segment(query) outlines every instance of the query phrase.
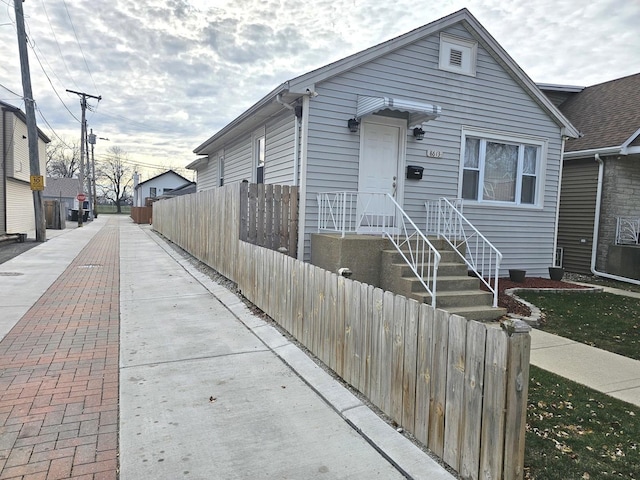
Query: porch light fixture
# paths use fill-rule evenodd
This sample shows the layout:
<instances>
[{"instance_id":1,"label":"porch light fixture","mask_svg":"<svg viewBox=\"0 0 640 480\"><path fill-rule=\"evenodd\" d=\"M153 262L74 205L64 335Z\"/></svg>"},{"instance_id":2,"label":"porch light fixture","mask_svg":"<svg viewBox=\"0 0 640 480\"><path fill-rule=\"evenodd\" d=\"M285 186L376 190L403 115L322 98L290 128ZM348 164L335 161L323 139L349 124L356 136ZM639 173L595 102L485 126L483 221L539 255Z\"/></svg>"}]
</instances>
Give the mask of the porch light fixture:
<instances>
[{"instance_id":1,"label":"porch light fixture","mask_svg":"<svg viewBox=\"0 0 640 480\"><path fill-rule=\"evenodd\" d=\"M420 127L416 127L413 131L413 136L414 136L416 140L421 141L424 139L425 134L424 130Z\"/></svg>"},{"instance_id":2,"label":"porch light fixture","mask_svg":"<svg viewBox=\"0 0 640 480\"><path fill-rule=\"evenodd\" d=\"M352 118L348 120L348 127L350 131L350 132L354 133L358 132L360 123L356 118Z\"/></svg>"}]
</instances>

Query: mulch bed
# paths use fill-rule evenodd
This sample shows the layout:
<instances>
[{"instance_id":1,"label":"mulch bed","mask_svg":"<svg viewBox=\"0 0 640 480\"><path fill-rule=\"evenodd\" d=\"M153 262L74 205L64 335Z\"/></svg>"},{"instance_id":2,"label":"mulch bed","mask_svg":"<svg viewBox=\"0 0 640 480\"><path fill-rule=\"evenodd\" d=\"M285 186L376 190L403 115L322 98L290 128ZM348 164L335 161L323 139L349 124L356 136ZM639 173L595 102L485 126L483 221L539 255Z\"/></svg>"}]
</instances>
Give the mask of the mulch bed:
<instances>
[{"instance_id":1,"label":"mulch bed","mask_svg":"<svg viewBox=\"0 0 640 480\"><path fill-rule=\"evenodd\" d=\"M500 278L498 284L499 288L498 299L498 305L507 309L508 313L530 317L531 313L529 308L512 297L506 294L505 290L513 288L529 288L540 289L544 288L555 289L582 289L586 287L572 283L547 279L539 277L526 277L524 281L520 283L514 282L507 278Z\"/></svg>"}]
</instances>

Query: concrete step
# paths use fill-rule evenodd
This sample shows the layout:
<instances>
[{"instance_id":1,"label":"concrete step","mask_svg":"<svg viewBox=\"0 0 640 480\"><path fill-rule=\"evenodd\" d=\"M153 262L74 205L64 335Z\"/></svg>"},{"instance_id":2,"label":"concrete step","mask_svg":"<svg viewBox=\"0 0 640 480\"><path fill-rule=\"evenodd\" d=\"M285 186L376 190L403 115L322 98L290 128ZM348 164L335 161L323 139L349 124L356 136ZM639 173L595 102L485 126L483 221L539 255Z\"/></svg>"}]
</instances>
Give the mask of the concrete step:
<instances>
[{"instance_id":1,"label":"concrete step","mask_svg":"<svg viewBox=\"0 0 640 480\"><path fill-rule=\"evenodd\" d=\"M440 252L440 266L444 263L457 263L461 265L465 265L464 260L456 253L452 251L448 251L444 252ZM404 258L402 256L397 250L383 250L382 255L383 261L387 261L389 263L396 263L405 264ZM425 252L425 260L429 260L428 252ZM411 258L408 252L405 251L407 258Z\"/></svg>"},{"instance_id":2,"label":"concrete step","mask_svg":"<svg viewBox=\"0 0 640 480\"><path fill-rule=\"evenodd\" d=\"M436 307L450 311L450 308L484 306L491 306L493 301L493 296L491 293L479 290L444 291L436 291ZM431 295L425 292L412 292L409 297L424 303L431 303Z\"/></svg>"},{"instance_id":3,"label":"concrete step","mask_svg":"<svg viewBox=\"0 0 640 480\"><path fill-rule=\"evenodd\" d=\"M491 321L496 320L506 315L507 309L499 307L483 306L477 307L470 307L448 308L447 311L453 314L459 315L469 320L486 321Z\"/></svg>"},{"instance_id":4,"label":"concrete step","mask_svg":"<svg viewBox=\"0 0 640 480\"><path fill-rule=\"evenodd\" d=\"M454 292L461 291L480 290L480 280L475 277L469 277L468 275L446 276L438 275L436 288L438 293L443 292ZM414 277L403 277L403 280L410 283L410 288L406 291L415 292L420 292L425 290L418 278Z\"/></svg>"},{"instance_id":5,"label":"concrete step","mask_svg":"<svg viewBox=\"0 0 640 480\"><path fill-rule=\"evenodd\" d=\"M468 270L467 265L453 262L441 262L438 267L438 278L445 277L461 277L468 276L467 274ZM413 277L414 275L410 267L404 263L394 263L388 266L393 273L393 274L403 277ZM424 271L425 275L431 273L433 270L426 265L418 264L418 269L424 266Z\"/></svg>"}]
</instances>

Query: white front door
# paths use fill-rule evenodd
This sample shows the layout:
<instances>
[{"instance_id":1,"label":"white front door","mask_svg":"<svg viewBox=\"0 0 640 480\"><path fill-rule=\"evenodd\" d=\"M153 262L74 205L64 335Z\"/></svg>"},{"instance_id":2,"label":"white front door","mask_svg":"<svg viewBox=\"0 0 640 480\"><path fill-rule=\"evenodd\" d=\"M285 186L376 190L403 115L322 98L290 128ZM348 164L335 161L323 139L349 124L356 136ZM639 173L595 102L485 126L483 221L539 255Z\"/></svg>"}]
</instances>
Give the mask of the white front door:
<instances>
[{"instance_id":1,"label":"white front door","mask_svg":"<svg viewBox=\"0 0 640 480\"><path fill-rule=\"evenodd\" d=\"M404 148L406 133L406 120L395 119L382 117L370 117L361 123L361 137L358 186L359 197L358 202L359 232L364 233L377 233L387 227L393 227L395 223L395 209L392 203L381 195L389 193L399 204L401 197L402 178L400 168L400 160L404 155Z\"/></svg>"}]
</instances>

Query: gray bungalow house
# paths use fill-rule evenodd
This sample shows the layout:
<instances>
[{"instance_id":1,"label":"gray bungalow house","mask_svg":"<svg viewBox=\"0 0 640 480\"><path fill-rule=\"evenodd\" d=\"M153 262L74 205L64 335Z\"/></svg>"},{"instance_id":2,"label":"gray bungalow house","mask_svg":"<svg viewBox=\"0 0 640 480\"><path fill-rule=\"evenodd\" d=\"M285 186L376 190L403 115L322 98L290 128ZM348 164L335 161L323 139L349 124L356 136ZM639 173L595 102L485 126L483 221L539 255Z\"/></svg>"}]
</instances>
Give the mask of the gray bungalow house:
<instances>
[{"instance_id":1,"label":"gray bungalow house","mask_svg":"<svg viewBox=\"0 0 640 480\"><path fill-rule=\"evenodd\" d=\"M558 229L558 247L563 268L573 272L620 277L640 281L640 178L640 73L587 87L543 84L539 86L583 135L579 138L567 140L565 147Z\"/></svg>"},{"instance_id":2,"label":"gray bungalow house","mask_svg":"<svg viewBox=\"0 0 640 480\"><path fill-rule=\"evenodd\" d=\"M563 140L577 137L579 133L466 8L403 35L284 82L193 151L201 157L187 167L197 171L198 191L242 181L297 185L300 190L298 256L306 261L312 259L311 240L313 234L377 233L380 227L410 236L421 235L409 229L430 233L448 225L472 225L501 253L500 276L510 269L524 269L531 276L546 276L554 261ZM431 207L442 198L449 200L433 224L428 221L427 202Z\"/></svg>"}]
</instances>

